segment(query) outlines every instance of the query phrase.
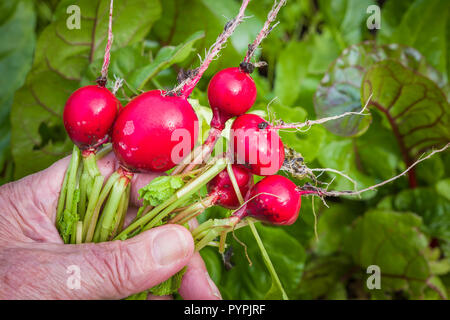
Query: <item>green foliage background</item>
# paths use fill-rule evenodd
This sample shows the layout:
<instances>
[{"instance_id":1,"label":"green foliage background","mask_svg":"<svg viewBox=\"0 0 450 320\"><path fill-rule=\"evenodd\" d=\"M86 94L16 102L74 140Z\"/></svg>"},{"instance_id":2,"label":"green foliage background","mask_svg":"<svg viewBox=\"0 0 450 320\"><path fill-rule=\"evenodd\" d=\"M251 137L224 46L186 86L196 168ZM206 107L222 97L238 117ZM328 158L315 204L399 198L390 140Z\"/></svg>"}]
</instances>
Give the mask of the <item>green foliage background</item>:
<instances>
[{"instance_id":1,"label":"green foliage background","mask_svg":"<svg viewBox=\"0 0 450 320\"><path fill-rule=\"evenodd\" d=\"M356 180L360 189L396 175L425 151L449 141L450 5L447 0L383 0L289 0L278 16L280 23L263 43L258 58L268 62L268 67L253 74L259 92L254 110L270 111L271 116L286 122L302 121L359 109L373 91L370 116L346 119L326 126L315 126L305 132L282 133L283 142L301 153L310 168L333 168L344 172ZM450 291L450 158L448 151L422 163L416 169L418 188L410 189L406 176L358 199L330 199L327 206L316 198L314 206L317 217L318 240L314 234L314 218L311 198L304 198L300 217L294 225L286 227L257 226L289 297L295 299L446 299ZM106 39L108 0L55 1L5 0L0 4L0 183L5 183L45 168L71 151L71 144L65 134L61 115L66 98L78 87L93 82L99 73ZM197 54L203 55L221 31L228 18L234 17L240 2L233 0L115 0L110 80L117 76L125 79L126 83L118 94L123 103L141 90L174 87L179 68L197 67L199 63ZM235 235L248 245L248 253L253 265L249 265L242 246L233 240L232 270L226 270L221 257L213 248L203 249L202 254L212 277L226 299L262 299L270 287L270 279L249 230L238 230ZM272 4L272 0L253 0L249 6L246 21L240 25L217 60L213 62L192 97L203 106L208 106L205 90L211 75L222 68L238 65L250 43L260 29ZM366 28L367 8L373 4L381 5L381 29L374 32ZM76 3L81 9L81 30L70 30L66 27L67 7ZM381 289L368 290L366 268L377 264L381 270ZM349 182L337 175L329 188L339 190L353 188ZM223 213L215 208L208 211L205 218ZM334 174L323 174L321 180L330 182ZM294 180L301 185L306 181Z\"/></svg>"}]
</instances>

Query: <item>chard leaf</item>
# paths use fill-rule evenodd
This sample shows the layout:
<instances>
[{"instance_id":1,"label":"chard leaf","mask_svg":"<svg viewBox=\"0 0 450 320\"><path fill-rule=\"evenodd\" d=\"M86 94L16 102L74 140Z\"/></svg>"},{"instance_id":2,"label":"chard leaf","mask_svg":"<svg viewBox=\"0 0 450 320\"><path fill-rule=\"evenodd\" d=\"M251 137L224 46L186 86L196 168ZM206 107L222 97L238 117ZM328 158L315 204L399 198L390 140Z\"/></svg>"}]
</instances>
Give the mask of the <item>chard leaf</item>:
<instances>
[{"instance_id":1,"label":"chard leaf","mask_svg":"<svg viewBox=\"0 0 450 320\"><path fill-rule=\"evenodd\" d=\"M410 213L385 210L370 210L355 224L354 229L347 239L346 244L346 251L352 256L354 263L362 268L364 273L369 266L375 265L380 268L381 291L391 294L402 289L412 299L420 298L429 288L442 296L446 296L445 292L432 284L434 276L430 267L428 253L428 239L420 230L423 220L417 215Z\"/></svg>"},{"instance_id":2,"label":"chard leaf","mask_svg":"<svg viewBox=\"0 0 450 320\"><path fill-rule=\"evenodd\" d=\"M431 237L435 237L443 240L450 241L450 215L448 214L450 211L450 200L436 193L435 188L423 188L406 189L395 195L391 195L384 198L377 206L381 208L405 212L413 212L422 217L423 221L423 225L422 230Z\"/></svg>"},{"instance_id":3,"label":"chard leaf","mask_svg":"<svg viewBox=\"0 0 450 320\"><path fill-rule=\"evenodd\" d=\"M373 65L364 76L361 89L362 99L366 102L372 94L371 100L369 105L375 108L384 115L386 125L391 127L395 135L405 163L409 166L415 158L429 148L438 147L450 141L450 110L447 98L441 89L430 79L393 60L386 60Z\"/></svg>"},{"instance_id":4,"label":"chard leaf","mask_svg":"<svg viewBox=\"0 0 450 320\"><path fill-rule=\"evenodd\" d=\"M386 2L382 9L383 20L378 39L382 43L399 43L416 48L419 51L426 57L428 62L448 78L450 71L450 56L449 52L450 48L449 36L450 20L450 7L447 0L438 0L430 1L422 0L406 1L391 0Z\"/></svg>"},{"instance_id":5,"label":"chard leaf","mask_svg":"<svg viewBox=\"0 0 450 320\"><path fill-rule=\"evenodd\" d=\"M365 103L368 97L361 98L361 83L365 74L370 67L379 62L388 59L392 59L413 70L429 78L442 88L446 85L446 81L444 77L427 63L422 55L416 50L412 48L394 44L378 46L372 41L367 41L360 44L351 46L344 50L337 60L329 67L328 71L323 78L315 94L314 105L317 118L321 118L338 115L347 112L357 112L361 111L363 104L361 100ZM368 128L371 123L371 116L365 116L354 115L323 124L328 130L337 135L344 136L358 136L363 134Z\"/></svg>"}]
</instances>

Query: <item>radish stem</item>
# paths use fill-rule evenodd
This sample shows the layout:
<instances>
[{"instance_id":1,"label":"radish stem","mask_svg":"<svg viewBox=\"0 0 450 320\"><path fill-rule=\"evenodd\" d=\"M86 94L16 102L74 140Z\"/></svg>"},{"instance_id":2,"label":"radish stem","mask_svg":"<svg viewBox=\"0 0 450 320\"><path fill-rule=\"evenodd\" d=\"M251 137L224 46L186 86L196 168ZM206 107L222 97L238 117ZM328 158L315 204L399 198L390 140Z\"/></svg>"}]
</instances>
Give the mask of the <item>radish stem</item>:
<instances>
[{"instance_id":1,"label":"radish stem","mask_svg":"<svg viewBox=\"0 0 450 320\"><path fill-rule=\"evenodd\" d=\"M164 202L156 207L148 213L135 221L131 224L117 236L114 238L123 240L126 239L128 234L137 228L145 225L144 230L146 230L152 227L158 223L165 217L172 212L172 210L184 203L188 198L212 179L221 171L226 167L227 160L223 158L217 160L215 164L201 175L177 191L174 195Z\"/></svg>"},{"instance_id":2,"label":"radish stem","mask_svg":"<svg viewBox=\"0 0 450 320\"><path fill-rule=\"evenodd\" d=\"M72 210L74 194L76 186L77 181L76 181L78 169L80 161L80 150L75 146L74 146L70 165L69 166L70 168L67 183L66 205L65 206L68 210Z\"/></svg>"},{"instance_id":3,"label":"radish stem","mask_svg":"<svg viewBox=\"0 0 450 320\"><path fill-rule=\"evenodd\" d=\"M120 178L120 174L116 172L114 172L109 178L105 186L101 191L100 195L93 211L92 217L90 220L89 225L86 236L85 242L91 242L93 238L100 210L102 205L116 181Z\"/></svg>"},{"instance_id":4,"label":"radish stem","mask_svg":"<svg viewBox=\"0 0 450 320\"><path fill-rule=\"evenodd\" d=\"M78 208L78 213L81 221L82 220L83 220L86 212L86 208L87 190L87 186L91 178L87 172L86 171L84 166L83 172L81 176L79 185L80 193L80 200Z\"/></svg>"},{"instance_id":5,"label":"radish stem","mask_svg":"<svg viewBox=\"0 0 450 320\"><path fill-rule=\"evenodd\" d=\"M72 162L71 160L65 174L58 202L56 218L56 223L58 224L62 214L64 210L64 207L67 190L67 183L69 174L71 167Z\"/></svg>"},{"instance_id":6,"label":"radish stem","mask_svg":"<svg viewBox=\"0 0 450 320\"><path fill-rule=\"evenodd\" d=\"M120 204L122 197L125 193L125 190L129 182L128 177L122 177L116 181L112 189L107 202L102 213L102 219L101 223L96 226L99 230L99 238L97 239L94 238L94 242L102 242L107 241L114 229L117 219L117 215ZM121 216L118 220L120 221Z\"/></svg>"},{"instance_id":7,"label":"radish stem","mask_svg":"<svg viewBox=\"0 0 450 320\"><path fill-rule=\"evenodd\" d=\"M86 241L88 229L89 228L91 224L91 220L96 206L100 195L104 180L104 176L97 176L94 180L94 181L90 195L87 208L86 211L83 221L83 238L85 239L85 243L89 241Z\"/></svg>"},{"instance_id":8,"label":"radish stem","mask_svg":"<svg viewBox=\"0 0 450 320\"><path fill-rule=\"evenodd\" d=\"M273 265L268 254L258 233L253 221L249 220L248 223L259 248L263 258L264 262L266 265L271 276L273 281L275 281L275 282L282 294L283 300L288 300L288 296L285 292Z\"/></svg>"},{"instance_id":9,"label":"radish stem","mask_svg":"<svg viewBox=\"0 0 450 320\"><path fill-rule=\"evenodd\" d=\"M86 154L85 152L83 155L83 164L86 169L86 170L92 178L94 178L99 175L101 174L99 170L96 162L97 158L95 152L90 152Z\"/></svg>"},{"instance_id":10,"label":"radish stem","mask_svg":"<svg viewBox=\"0 0 450 320\"><path fill-rule=\"evenodd\" d=\"M83 224L82 221L78 221L76 225L76 232L75 243L77 244L81 244L82 242L82 228Z\"/></svg>"}]
</instances>

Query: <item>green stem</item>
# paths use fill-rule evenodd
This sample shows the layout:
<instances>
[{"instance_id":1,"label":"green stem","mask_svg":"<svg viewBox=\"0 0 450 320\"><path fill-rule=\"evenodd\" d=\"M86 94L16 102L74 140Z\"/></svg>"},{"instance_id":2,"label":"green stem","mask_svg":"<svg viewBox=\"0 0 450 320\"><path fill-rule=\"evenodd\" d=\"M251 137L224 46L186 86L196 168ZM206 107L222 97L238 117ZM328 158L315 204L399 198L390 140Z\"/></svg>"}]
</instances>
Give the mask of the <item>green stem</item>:
<instances>
[{"instance_id":1,"label":"green stem","mask_svg":"<svg viewBox=\"0 0 450 320\"><path fill-rule=\"evenodd\" d=\"M76 226L76 232L75 243L77 244L81 244L82 242L82 229L83 225L82 221L78 221Z\"/></svg>"},{"instance_id":2,"label":"green stem","mask_svg":"<svg viewBox=\"0 0 450 320\"><path fill-rule=\"evenodd\" d=\"M64 210L64 207L67 190L67 183L69 174L71 167L72 162L71 160L68 167L66 170L59 197L56 218L56 224L59 225L59 221Z\"/></svg>"},{"instance_id":3,"label":"green stem","mask_svg":"<svg viewBox=\"0 0 450 320\"><path fill-rule=\"evenodd\" d=\"M268 254L258 233L253 221L249 220L248 223L253 234L255 238L261 253L265 264L271 276L273 281L275 281L275 282L282 294L282 296L284 300L288 300L288 297L284 290L280 280L272 263Z\"/></svg>"},{"instance_id":4,"label":"green stem","mask_svg":"<svg viewBox=\"0 0 450 320\"><path fill-rule=\"evenodd\" d=\"M210 229L206 230L204 230L195 235L195 237L193 237L195 242L198 242L202 240L200 239L203 239L210 231Z\"/></svg>"},{"instance_id":5,"label":"green stem","mask_svg":"<svg viewBox=\"0 0 450 320\"><path fill-rule=\"evenodd\" d=\"M92 217L101 193L104 180L104 176L97 176L94 180L94 181L91 192L90 193L88 204L85 215L83 221L83 239L87 240L87 234L89 226L90 226Z\"/></svg>"},{"instance_id":6,"label":"green stem","mask_svg":"<svg viewBox=\"0 0 450 320\"><path fill-rule=\"evenodd\" d=\"M228 163L227 167L227 171L237 197L240 204L241 205L244 203L244 199L240 191L240 189L233 171L232 169L232 165Z\"/></svg>"},{"instance_id":7,"label":"green stem","mask_svg":"<svg viewBox=\"0 0 450 320\"><path fill-rule=\"evenodd\" d=\"M150 222L143 227L143 231L148 230L154 227L175 209L183 203L185 202L185 197L184 197L177 200L173 203L167 207L152 219L151 218Z\"/></svg>"},{"instance_id":8,"label":"green stem","mask_svg":"<svg viewBox=\"0 0 450 320\"><path fill-rule=\"evenodd\" d=\"M70 244L75 244L76 242L77 227L77 223L74 223L72 227L72 230L70 238Z\"/></svg>"},{"instance_id":9,"label":"green stem","mask_svg":"<svg viewBox=\"0 0 450 320\"><path fill-rule=\"evenodd\" d=\"M184 186L184 187L179 190L171 197L163 203L156 207L147 214L138 219L131 224L117 236L114 238L123 240L126 239L128 234L137 228L146 225L143 230L147 230L158 223L174 209L181 204L193 194L206 184L225 168L227 163L226 159L221 158L209 169L204 173Z\"/></svg>"},{"instance_id":10,"label":"green stem","mask_svg":"<svg viewBox=\"0 0 450 320\"><path fill-rule=\"evenodd\" d=\"M96 154L96 159L97 161L101 159L111 152L112 150L112 143L108 143L103 145L102 149L98 150Z\"/></svg>"},{"instance_id":11,"label":"green stem","mask_svg":"<svg viewBox=\"0 0 450 320\"><path fill-rule=\"evenodd\" d=\"M89 175L89 179L86 186L86 191L87 199L89 200L91 197L91 195L93 191L94 181L96 179L92 178L89 174L88 177Z\"/></svg>"},{"instance_id":12,"label":"green stem","mask_svg":"<svg viewBox=\"0 0 450 320\"><path fill-rule=\"evenodd\" d=\"M83 163L86 169L86 170L92 178L94 178L99 175L101 174L98 168L97 163L97 158L95 153L93 152L91 152L86 155L83 155Z\"/></svg>"},{"instance_id":13,"label":"green stem","mask_svg":"<svg viewBox=\"0 0 450 320\"><path fill-rule=\"evenodd\" d=\"M195 249L196 251L200 251L203 248L209 243L216 238L219 234L218 230L214 229L212 230L210 230L205 237L203 237L200 241L195 244Z\"/></svg>"},{"instance_id":14,"label":"green stem","mask_svg":"<svg viewBox=\"0 0 450 320\"><path fill-rule=\"evenodd\" d=\"M93 238L96 227L99 214L102 205L109 193L110 193L111 189L115 183L120 177L120 175L118 172L114 172L109 178L105 185L101 191L100 195L93 211L92 217L89 223L85 242L91 242Z\"/></svg>"},{"instance_id":15,"label":"green stem","mask_svg":"<svg viewBox=\"0 0 450 320\"><path fill-rule=\"evenodd\" d=\"M82 219L83 221L86 211L87 189L87 186L91 178L87 172L84 167L83 172L81 176L79 185L80 191L80 200L78 208L78 213L81 221Z\"/></svg>"},{"instance_id":16,"label":"green stem","mask_svg":"<svg viewBox=\"0 0 450 320\"><path fill-rule=\"evenodd\" d=\"M98 241L101 242L107 241L111 235L114 229L117 219L120 220L121 217L117 217L119 206L122 198L125 193L125 190L130 180L126 177L121 177L114 185L112 189L107 202L102 213L102 219L101 223L96 227L99 228L99 237ZM95 243L96 242L94 238Z\"/></svg>"},{"instance_id":17,"label":"green stem","mask_svg":"<svg viewBox=\"0 0 450 320\"><path fill-rule=\"evenodd\" d=\"M118 225L115 226L115 229L113 235L114 236L119 232L122 230L127 213L130 196L131 189L131 185L129 183L128 185L123 198L121 201L120 207L121 213L120 219L118 221Z\"/></svg>"},{"instance_id":18,"label":"green stem","mask_svg":"<svg viewBox=\"0 0 450 320\"><path fill-rule=\"evenodd\" d=\"M201 213L208 208L213 204L216 197L214 196L210 196L189 206L182 211L176 214L168 223L170 223L175 224L173 223L183 224Z\"/></svg>"},{"instance_id":19,"label":"green stem","mask_svg":"<svg viewBox=\"0 0 450 320\"><path fill-rule=\"evenodd\" d=\"M226 240L228 232L226 231L222 231L220 235L219 248L219 253L223 254L225 250L226 242Z\"/></svg>"},{"instance_id":20,"label":"green stem","mask_svg":"<svg viewBox=\"0 0 450 320\"><path fill-rule=\"evenodd\" d=\"M171 197L163 203L154 208L146 214L141 217L133 222L124 230L118 235L114 238L116 240L121 239L119 240L124 240L128 238L128 234L132 233L135 229L142 228L146 223L152 219L167 206L168 203L172 203L176 200L176 196L174 195Z\"/></svg>"},{"instance_id":21,"label":"green stem","mask_svg":"<svg viewBox=\"0 0 450 320\"><path fill-rule=\"evenodd\" d=\"M197 238L202 232L209 229L214 225L214 220L212 219L210 219L201 224L196 228L192 231L192 234L193 238Z\"/></svg>"},{"instance_id":22,"label":"green stem","mask_svg":"<svg viewBox=\"0 0 450 320\"><path fill-rule=\"evenodd\" d=\"M186 216L182 219L176 222L178 224L183 225L187 223L191 220L203 213L205 210L203 206L202 208L196 211L191 213L190 215Z\"/></svg>"},{"instance_id":23,"label":"green stem","mask_svg":"<svg viewBox=\"0 0 450 320\"><path fill-rule=\"evenodd\" d=\"M74 194L77 183L76 178L77 180L77 173L80 160L80 150L75 146L74 146L70 165L70 169L67 184L66 204L65 206L68 210L72 210L72 204L74 196Z\"/></svg>"}]
</instances>

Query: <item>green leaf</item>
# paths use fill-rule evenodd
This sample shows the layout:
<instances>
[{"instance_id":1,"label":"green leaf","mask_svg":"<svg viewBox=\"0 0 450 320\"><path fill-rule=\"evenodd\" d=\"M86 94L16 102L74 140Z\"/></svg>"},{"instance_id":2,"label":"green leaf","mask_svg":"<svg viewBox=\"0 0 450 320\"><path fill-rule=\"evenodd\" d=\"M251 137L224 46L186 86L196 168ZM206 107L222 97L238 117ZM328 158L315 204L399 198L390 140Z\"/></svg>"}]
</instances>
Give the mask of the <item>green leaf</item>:
<instances>
[{"instance_id":1,"label":"green leaf","mask_svg":"<svg viewBox=\"0 0 450 320\"><path fill-rule=\"evenodd\" d=\"M311 75L318 75L322 76L327 69L329 64L339 55L339 49L327 28L323 33L319 35L313 34L307 39L301 42L291 41L283 48L281 52L277 52L277 59L274 88L274 93L281 103L287 106L292 106L304 90L305 83ZM305 102L300 100L302 104Z\"/></svg>"},{"instance_id":2,"label":"green leaf","mask_svg":"<svg viewBox=\"0 0 450 320\"><path fill-rule=\"evenodd\" d=\"M124 106L129 102L129 97L139 93L134 88L130 88L128 80L131 74L137 69L150 63L150 54L145 52L145 46L143 41L139 43L135 43L111 52L110 63L108 71L110 80L107 84L107 87L111 89L114 84L114 77L118 77L125 80L122 86L122 90L120 90L115 94ZM99 58L91 62L79 85L82 86L94 83L100 73L103 62L103 58Z\"/></svg>"},{"instance_id":3,"label":"green leaf","mask_svg":"<svg viewBox=\"0 0 450 320\"><path fill-rule=\"evenodd\" d=\"M357 45L351 46L343 51L341 55L329 68L322 80L315 95L314 104L317 118L321 118L338 115L348 112L360 112L364 104L360 101L362 100L365 104L368 98L361 99L361 86L362 80L367 70L376 63L388 59L393 59L400 62L403 65L435 81L441 88L445 86L446 82L442 75L428 65L422 55L416 50L412 48L394 44L382 46L376 46L374 42L368 41ZM337 135L344 136L355 136L362 135L368 128L371 122L371 116L365 116L353 115L323 124L328 130Z\"/></svg>"},{"instance_id":4,"label":"green leaf","mask_svg":"<svg viewBox=\"0 0 450 320\"><path fill-rule=\"evenodd\" d=\"M307 162L311 162L316 158L318 153L324 142L325 136L324 128L321 126L313 126L304 132L299 132L292 130L279 132L281 138L285 146L295 149L297 152L301 153ZM307 113L302 107L288 107L280 103L273 103L271 106L272 112L277 119L282 119L285 123L304 122L307 118Z\"/></svg>"},{"instance_id":5,"label":"green leaf","mask_svg":"<svg viewBox=\"0 0 450 320\"><path fill-rule=\"evenodd\" d=\"M402 157L397 144L394 133L390 129L385 127L382 123L382 116L375 113L372 118L372 123L366 133L356 139L354 145L355 160L359 162L357 166L360 170L370 176L376 177L382 181L390 179L397 174L400 170L404 169L402 161Z\"/></svg>"},{"instance_id":6,"label":"green leaf","mask_svg":"<svg viewBox=\"0 0 450 320\"><path fill-rule=\"evenodd\" d=\"M447 0L438 0L432 1L418 0L412 1L407 6L407 2L392 0L387 2L383 8L383 20L379 35L379 39L381 43L401 43L415 48L425 56L430 64L446 76L447 82L450 72L450 44L448 36L448 31L450 27L450 7Z\"/></svg>"},{"instance_id":7,"label":"green leaf","mask_svg":"<svg viewBox=\"0 0 450 320\"><path fill-rule=\"evenodd\" d=\"M381 273L381 287L383 291L392 292L399 290L404 290L410 294L412 298L419 298L428 284L431 273L425 252L428 246L428 241L424 234L419 231L422 223L421 219L414 214L380 210L370 210L356 223L354 231L347 239L346 248L353 258L354 262L364 270L371 265L379 266Z\"/></svg>"},{"instance_id":8,"label":"green leaf","mask_svg":"<svg viewBox=\"0 0 450 320\"><path fill-rule=\"evenodd\" d=\"M445 169L444 164L440 156L441 155L436 155L418 164L416 168L416 173L419 180L424 181L427 185L432 185L436 183L443 178L445 173Z\"/></svg>"},{"instance_id":9,"label":"green leaf","mask_svg":"<svg viewBox=\"0 0 450 320\"><path fill-rule=\"evenodd\" d=\"M199 252L202 258L208 271L209 275L215 284L220 283L224 270L224 265L223 260L221 256L216 248L209 247L205 247Z\"/></svg>"},{"instance_id":10,"label":"green leaf","mask_svg":"<svg viewBox=\"0 0 450 320\"><path fill-rule=\"evenodd\" d=\"M447 300L448 296L447 291L445 286L439 277L432 277L427 281L428 286L425 290L423 299L426 300Z\"/></svg>"},{"instance_id":11,"label":"green leaf","mask_svg":"<svg viewBox=\"0 0 450 320\"><path fill-rule=\"evenodd\" d=\"M352 229L351 228L352 222L356 219L357 215L353 207L340 204L333 204L331 207L323 210L318 223L318 232L319 240L315 251L320 255L326 255L334 253L341 250L343 245L343 241Z\"/></svg>"},{"instance_id":12,"label":"green leaf","mask_svg":"<svg viewBox=\"0 0 450 320\"><path fill-rule=\"evenodd\" d=\"M233 1L221 1L199 0L186 1L174 0L166 0L161 2L163 9L163 13L160 20L158 20L152 33L161 43L168 44L178 44L184 42L186 38L195 32L204 31L205 37L200 41L195 44L196 51L203 56L205 51L215 42L217 37L222 31L228 19L232 19L238 13L239 9L240 3ZM221 58L214 61L206 72L206 75L210 75L219 69L235 65L238 66L242 59L247 49L248 44L252 42L255 36L261 28L264 22L259 19L254 17L239 25L234 33L228 41L226 47L220 52ZM197 57L187 61L182 65L185 67L197 67L199 63ZM252 16L251 10L246 10L246 16Z\"/></svg>"},{"instance_id":13,"label":"green leaf","mask_svg":"<svg viewBox=\"0 0 450 320\"><path fill-rule=\"evenodd\" d=\"M12 179L12 163L10 146L11 128L9 120L10 111L13 100L14 92L22 85L31 66L35 40L34 30L36 18L32 2L28 1L5 0L0 3L0 42L2 45L0 49L0 73L2 76L0 79L0 173L0 185L7 182Z\"/></svg>"},{"instance_id":14,"label":"green leaf","mask_svg":"<svg viewBox=\"0 0 450 320\"><path fill-rule=\"evenodd\" d=\"M143 89L143 88L148 81L160 72L174 64L182 62L187 59L193 50L193 46L198 40L203 38L205 34L201 30L193 34L180 44L175 47L171 46L167 46L160 49L154 60L149 65L139 68L131 73L127 80L133 87L139 90Z\"/></svg>"},{"instance_id":15,"label":"green leaf","mask_svg":"<svg viewBox=\"0 0 450 320\"><path fill-rule=\"evenodd\" d=\"M329 172L328 175L335 178L334 183L329 187L335 190L360 190L373 185L376 184L376 179L364 172L358 159L358 154L354 152L355 148L355 141L353 140L337 138L331 134L327 134L323 147L319 150L317 158L322 168L329 168L337 170L345 174L356 182L356 187L353 182L335 173ZM368 199L375 196L376 191L369 191L361 194L361 199ZM356 200L358 198L352 197Z\"/></svg>"},{"instance_id":16,"label":"green leaf","mask_svg":"<svg viewBox=\"0 0 450 320\"><path fill-rule=\"evenodd\" d=\"M315 257L309 260L306 264L304 274L296 292L295 297L299 299L308 299L308 300L321 298L331 294L336 290L339 285L342 278L348 273L352 266L350 259L344 255L335 255L333 256Z\"/></svg>"},{"instance_id":17,"label":"green leaf","mask_svg":"<svg viewBox=\"0 0 450 320\"><path fill-rule=\"evenodd\" d=\"M289 300L289 299L282 284L270 258L264 245L253 221L249 221L248 224L251 230L259 249L260 253L268 271L269 271L271 278L271 286L269 290L265 295L264 299L269 300Z\"/></svg>"},{"instance_id":18,"label":"green leaf","mask_svg":"<svg viewBox=\"0 0 450 320\"><path fill-rule=\"evenodd\" d=\"M182 178L178 176L161 176L152 180L150 183L139 190L139 198L144 200L144 205L156 206L162 203L166 200L170 198L174 193L184 185Z\"/></svg>"},{"instance_id":19,"label":"green leaf","mask_svg":"<svg viewBox=\"0 0 450 320\"><path fill-rule=\"evenodd\" d=\"M435 189L438 194L450 201L450 178L446 178L446 179L439 181L436 185Z\"/></svg>"},{"instance_id":20,"label":"green leaf","mask_svg":"<svg viewBox=\"0 0 450 320\"><path fill-rule=\"evenodd\" d=\"M396 195L393 195L383 200L383 202L379 204L379 207L389 208L392 210L413 212L422 217L424 226L424 231L430 236L450 241L450 217L448 213L450 212L450 200L442 196L436 194L436 191L432 188L416 188L411 190L409 189L403 190Z\"/></svg>"},{"instance_id":21,"label":"green leaf","mask_svg":"<svg viewBox=\"0 0 450 320\"><path fill-rule=\"evenodd\" d=\"M147 300L148 294L148 290L141 292L130 296L124 299L127 300Z\"/></svg>"},{"instance_id":22,"label":"green leaf","mask_svg":"<svg viewBox=\"0 0 450 320\"><path fill-rule=\"evenodd\" d=\"M263 299L266 293L271 288L271 278L260 255L258 247L248 227L235 231L236 237L247 245L248 249L248 255L252 262L251 267L245 255L245 251L241 244L234 240L230 241L234 251L232 261L235 266L230 270L223 273L221 281L218 285L224 299ZM280 227L270 227L257 224L257 228L265 247L285 289L288 296L294 295L297 286L298 286L303 270L306 254L302 245Z\"/></svg>"},{"instance_id":23,"label":"green leaf","mask_svg":"<svg viewBox=\"0 0 450 320\"><path fill-rule=\"evenodd\" d=\"M372 94L370 105L375 108L386 116L386 121L394 132L406 163L410 165L411 160L408 161L407 157L415 158L425 150L432 147L436 147L446 143L450 140L450 120L449 105L444 94L434 82L427 78L393 60L385 60L374 65L369 69L364 77L361 90L363 101L367 101Z\"/></svg>"},{"instance_id":24,"label":"green leaf","mask_svg":"<svg viewBox=\"0 0 450 320\"><path fill-rule=\"evenodd\" d=\"M324 16L325 20L334 31L334 35L344 49L348 45L359 43L362 39L363 30L367 29L366 25L366 21L368 17L366 11L369 6L376 3L372 0L343 0L339 1L321 0L319 3L320 9Z\"/></svg>"},{"instance_id":25,"label":"green leaf","mask_svg":"<svg viewBox=\"0 0 450 320\"><path fill-rule=\"evenodd\" d=\"M284 105L292 105L295 101L299 93L302 84L302 80L306 77L308 71L307 67L312 57L312 54L309 49L307 43L303 42L296 42L294 41L289 43L287 47L280 53L276 67L276 75L274 93Z\"/></svg>"},{"instance_id":26,"label":"green leaf","mask_svg":"<svg viewBox=\"0 0 450 320\"><path fill-rule=\"evenodd\" d=\"M150 289L148 291L154 295L161 296L169 295L173 294L177 292L181 285L182 278L188 267L184 267L183 269L168 279Z\"/></svg>"},{"instance_id":27,"label":"green leaf","mask_svg":"<svg viewBox=\"0 0 450 320\"><path fill-rule=\"evenodd\" d=\"M448 259L443 259L438 261L434 261L430 262L430 268L433 274L438 275L444 275L450 272L450 259L446 258Z\"/></svg>"},{"instance_id":28,"label":"green leaf","mask_svg":"<svg viewBox=\"0 0 450 320\"><path fill-rule=\"evenodd\" d=\"M25 84L16 94L11 114L13 156L16 164L15 171L15 179L21 177L32 172L45 168L70 150L71 144L64 134L64 129L62 121L62 111L68 97L78 86L90 63L95 60L103 58L106 40L109 6L110 0L64 0L59 3L52 23L44 29L38 38L32 70L28 75ZM112 51L141 41L149 31L153 23L160 16L160 6L157 0L125 0L114 3L114 20L113 25L114 39ZM66 12L68 5L79 5L81 12L81 28L69 30L65 22L69 16Z\"/></svg>"},{"instance_id":29,"label":"green leaf","mask_svg":"<svg viewBox=\"0 0 450 320\"><path fill-rule=\"evenodd\" d=\"M73 233L74 228L75 224L79 221L79 217L78 213L66 208L61 216L58 222L58 230L65 243L69 243L70 237ZM74 193L73 198L74 207L77 208L76 203L78 203L80 199L80 190L76 189Z\"/></svg>"}]
</instances>

